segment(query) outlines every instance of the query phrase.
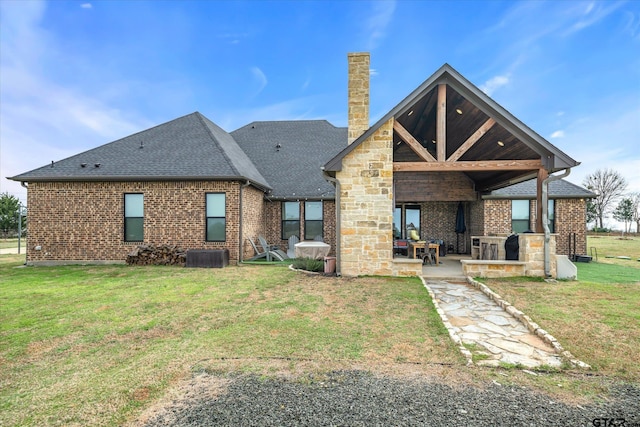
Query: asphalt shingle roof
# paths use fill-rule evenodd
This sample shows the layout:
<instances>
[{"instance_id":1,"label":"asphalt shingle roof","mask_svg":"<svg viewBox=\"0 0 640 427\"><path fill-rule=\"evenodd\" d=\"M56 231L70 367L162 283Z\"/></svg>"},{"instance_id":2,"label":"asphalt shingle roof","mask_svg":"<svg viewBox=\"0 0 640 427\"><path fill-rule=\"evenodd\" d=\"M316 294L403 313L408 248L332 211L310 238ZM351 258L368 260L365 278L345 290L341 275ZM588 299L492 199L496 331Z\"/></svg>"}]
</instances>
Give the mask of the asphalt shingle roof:
<instances>
[{"instance_id":1,"label":"asphalt shingle roof","mask_svg":"<svg viewBox=\"0 0 640 427\"><path fill-rule=\"evenodd\" d=\"M137 180L170 179L246 179L263 188L271 188L268 182L241 148L229 134L199 113L195 112L149 129L98 147L54 163L11 178L20 181L91 180Z\"/></svg>"},{"instance_id":2,"label":"asphalt shingle roof","mask_svg":"<svg viewBox=\"0 0 640 427\"><path fill-rule=\"evenodd\" d=\"M269 197L273 198L304 199L334 199L336 189L324 179L321 169L323 165L347 146L347 128L337 128L325 120L307 120L305 121L285 121L253 122L232 132L232 136L244 150L271 185L273 190Z\"/></svg>"},{"instance_id":3,"label":"asphalt shingle roof","mask_svg":"<svg viewBox=\"0 0 640 427\"><path fill-rule=\"evenodd\" d=\"M532 179L495 190L488 195L482 197L488 199L506 198L511 199L535 199L537 192L537 179ZM565 180L561 179L562 180L550 181L548 190L550 198L591 198L596 197L596 194L582 187Z\"/></svg>"}]
</instances>

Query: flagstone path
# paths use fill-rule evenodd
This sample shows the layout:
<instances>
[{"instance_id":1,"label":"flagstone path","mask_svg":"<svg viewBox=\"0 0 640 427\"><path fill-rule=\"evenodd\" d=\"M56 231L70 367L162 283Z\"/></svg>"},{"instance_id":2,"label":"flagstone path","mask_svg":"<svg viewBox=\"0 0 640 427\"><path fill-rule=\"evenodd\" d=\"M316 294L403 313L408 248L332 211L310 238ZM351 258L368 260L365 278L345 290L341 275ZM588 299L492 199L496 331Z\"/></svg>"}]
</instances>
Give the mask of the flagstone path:
<instances>
[{"instance_id":1,"label":"flagstone path","mask_svg":"<svg viewBox=\"0 0 640 427\"><path fill-rule=\"evenodd\" d=\"M563 361L561 356L555 352L554 348L539 337L533 334L518 320L479 290L465 284L448 281L426 279L426 287L432 291L436 305L448 328L451 335L459 337L464 347L469 350L476 365L498 366L502 363L533 368L541 366L560 367Z\"/></svg>"}]
</instances>

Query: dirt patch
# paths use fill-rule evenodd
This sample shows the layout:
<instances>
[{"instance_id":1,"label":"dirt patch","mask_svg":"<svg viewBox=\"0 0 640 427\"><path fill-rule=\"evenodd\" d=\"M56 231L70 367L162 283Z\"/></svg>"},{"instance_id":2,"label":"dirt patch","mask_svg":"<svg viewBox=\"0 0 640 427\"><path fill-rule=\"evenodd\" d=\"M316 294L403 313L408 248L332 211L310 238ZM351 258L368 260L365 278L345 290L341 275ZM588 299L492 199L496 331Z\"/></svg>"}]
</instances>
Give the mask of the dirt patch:
<instances>
[{"instance_id":1,"label":"dirt patch","mask_svg":"<svg viewBox=\"0 0 640 427\"><path fill-rule=\"evenodd\" d=\"M214 399L221 394L225 392L230 380L226 378L208 375L203 373L181 383L169 390L164 396L149 407L135 420L127 424L128 427L139 427L143 426L156 417L161 417L169 421L177 421L172 416L172 411L168 409L174 409L191 405L195 402L210 400ZM134 394L134 399L137 391Z\"/></svg>"}]
</instances>

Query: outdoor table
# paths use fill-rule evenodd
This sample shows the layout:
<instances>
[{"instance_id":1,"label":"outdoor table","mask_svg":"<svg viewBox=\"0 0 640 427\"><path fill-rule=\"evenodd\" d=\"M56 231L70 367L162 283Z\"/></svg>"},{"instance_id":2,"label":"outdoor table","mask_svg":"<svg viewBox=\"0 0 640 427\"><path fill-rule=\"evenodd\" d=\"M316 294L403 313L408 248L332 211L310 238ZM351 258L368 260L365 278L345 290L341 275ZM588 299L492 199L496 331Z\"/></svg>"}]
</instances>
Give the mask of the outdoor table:
<instances>
[{"instance_id":1,"label":"outdoor table","mask_svg":"<svg viewBox=\"0 0 640 427\"><path fill-rule=\"evenodd\" d=\"M416 256L417 249L427 249L425 250L435 249L435 265L438 266L439 264L439 243L430 242L420 241L415 242L409 242L409 246L413 249L413 257L415 260Z\"/></svg>"},{"instance_id":2,"label":"outdoor table","mask_svg":"<svg viewBox=\"0 0 640 427\"><path fill-rule=\"evenodd\" d=\"M296 258L309 258L321 260L328 255L331 247L329 244L323 242L317 241L303 241L294 245Z\"/></svg>"}]
</instances>

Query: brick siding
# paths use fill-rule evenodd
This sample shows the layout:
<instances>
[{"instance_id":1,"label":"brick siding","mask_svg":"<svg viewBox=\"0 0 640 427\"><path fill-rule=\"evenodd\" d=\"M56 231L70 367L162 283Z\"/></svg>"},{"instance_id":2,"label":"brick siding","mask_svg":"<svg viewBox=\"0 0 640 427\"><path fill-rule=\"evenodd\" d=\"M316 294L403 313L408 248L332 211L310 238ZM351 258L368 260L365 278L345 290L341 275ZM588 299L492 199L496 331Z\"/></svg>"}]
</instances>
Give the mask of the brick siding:
<instances>
[{"instance_id":1,"label":"brick siding","mask_svg":"<svg viewBox=\"0 0 640 427\"><path fill-rule=\"evenodd\" d=\"M27 263L55 261L124 261L128 252L141 243L124 241L124 193L144 193L144 244L158 245L163 244L175 245L188 249L205 249L224 248L229 249L231 262L238 260L239 226L239 183L218 181L181 181L177 182L54 182L44 183L34 182L29 185L28 197L29 245L27 249ZM205 242L205 194L209 192L224 192L226 196L226 242ZM42 249L35 250L36 245Z\"/></svg>"}]
</instances>

